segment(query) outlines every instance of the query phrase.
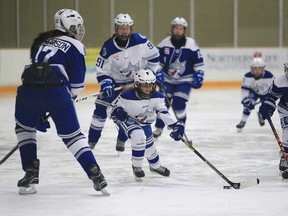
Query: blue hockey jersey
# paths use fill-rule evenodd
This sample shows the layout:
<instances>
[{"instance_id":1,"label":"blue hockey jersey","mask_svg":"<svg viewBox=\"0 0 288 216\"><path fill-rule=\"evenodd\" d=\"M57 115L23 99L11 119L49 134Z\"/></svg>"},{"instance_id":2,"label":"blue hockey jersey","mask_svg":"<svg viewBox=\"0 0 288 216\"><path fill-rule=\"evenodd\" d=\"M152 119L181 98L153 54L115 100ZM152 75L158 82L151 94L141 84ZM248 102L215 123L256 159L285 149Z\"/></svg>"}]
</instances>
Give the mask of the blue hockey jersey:
<instances>
[{"instance_id":1,"label":"blue hockey jersey","mask_svg":"<svg viewBox=\"0 0 288 216\"><path fill-rule=\"evenodd\" d=\"M158 47L160 55L160 64L164 73L165 77L165 81L172 84L191 83L193 80L193 75L195 71L203 70L204 62L199 48L195 40L189 37L186 37L186 42L185 46L180 47L176 47L172 45L171 41L171 37L167 37L159 43Z\"/></svg>"},{"instance_id":2,"label":"blue hockey jersey","mask_svg":"<svg viewBox=\"0 0 288 216\"><path fill-rule=\"evenodd\" d=\"M86 70L85 60L86 52L84 45L79 41L71 37L65 36L60 36L51 38L44 43L35 50L32 54L32 62L45 62L49 63L51 67L60 74L65 84L71 92L73 97L74 96L78 95L80 91L84 88L84 82Z\"/></svg>"}]
</instances>

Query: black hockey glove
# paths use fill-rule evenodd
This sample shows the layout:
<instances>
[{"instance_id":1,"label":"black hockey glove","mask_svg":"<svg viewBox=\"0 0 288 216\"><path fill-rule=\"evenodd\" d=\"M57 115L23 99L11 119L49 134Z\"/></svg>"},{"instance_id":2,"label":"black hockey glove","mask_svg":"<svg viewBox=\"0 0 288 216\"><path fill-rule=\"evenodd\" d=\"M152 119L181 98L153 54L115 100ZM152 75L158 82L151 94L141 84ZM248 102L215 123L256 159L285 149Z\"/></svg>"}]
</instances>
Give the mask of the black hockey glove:
<instances>
[{"instance_id":1,"label":"black hockey glove","mask_svg":"<svg viewBox=\"0 0 288 216\"><path fill-rule=\"evenodd\" d=\"M115 123L119 123L124 122L128 119L128 115L126 111L121 107L118 107L114 109L111 115L111 117L114 122Z\"/></svg>"},{"instance_id":2,"label":"black hockey glove","mask_svg":"<svg viewBox=\"0 0 288 216\"><path fill-rule=\"evenodd\" d=\"M170 137L174 139L175 141L179 141L181 139L178 137L183 136L184 132L184 127L182 122L177 122L171 125L169 125L169 129L170 127L173 131L170 133Z\"/></svg>"},{"instance_id":3,"label":"black hockey glove","mask_svg":"<svg viewBox=\"0 0 288 216\"><path fill-rule=\"evenodd\" d=\"M263 119L264 120L270 118L273 114L276 108L276 105L274 100L270 98L266 98L262 104L259 108L259 112Z\"/></svg>"},{"instance_id":4,"label":"black hockey glove","mask_svg":"<svg viewBox=\"0 0 288 216\"><path fill-rule=\"evenodd\" d=\"M37 130L43 132L47 132L47 128L48 129L50 128L50 124L48 120L47 120L48 118L45 113L44 115L42 115L38 122L37 126L36 127Z\"/></svg>"}]
</instances>

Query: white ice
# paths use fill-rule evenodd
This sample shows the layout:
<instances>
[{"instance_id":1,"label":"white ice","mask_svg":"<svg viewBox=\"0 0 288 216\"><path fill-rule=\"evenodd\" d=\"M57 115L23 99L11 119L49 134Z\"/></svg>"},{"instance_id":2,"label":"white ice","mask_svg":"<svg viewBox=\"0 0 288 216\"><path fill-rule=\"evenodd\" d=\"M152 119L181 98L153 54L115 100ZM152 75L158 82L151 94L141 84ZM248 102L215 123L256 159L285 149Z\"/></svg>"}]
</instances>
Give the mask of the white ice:
<instances>
[{"instance_id":1,"label":"white ice","mask_svg":"<svg viewBox=\"0 0 288 216\"><path fill-rule=\"evenodd\" d=\"M232 189L224 191L223 186L227 184L224 180L181 141L175 142L169 136L169 131L165 129L163 135L156 141L162 164L171 170L171 176L167 178L159 176L150 172L146 160L143 167L147 175L142 182L136 182L132 174L130 157L131 153L130 143L126 143L126 151L120 155L115 151L116 129L112 121L107 121L100 141L93 152L102 169L108 183L107 189L112 194L108 197L104 197L93 189L92 183L56 134L54 124L50 122L53 127L46 133L38 133L38 156L40 160L40 181L37 194L22 196L18 194L17 181L25 175L21 168L19 151L15 152L7 161L0 166L0 216L7 216L25 215L34 216L56 216L60 215L75 216L139 215L176 216L248 216L271 216L286 215L288 208L286 203L288 182L282 181L278 171L279 155L279 147L268 123L263 127L259 126L256 113L258 107L253 111L242 133L237 133L235 125L240 121L242 109L240 102L240 89L220 90L213 89L207 90L194 90L187 108L188 114L186 129L187 136L193 140L193 146L211 163L229 179L234 182L239 182L259 178L261 183L256 186L239 190ZM0 156L1 160L16 144L16 137L14 133L14 97L0 97ZM83 133L87 135L94 106L94 100L90 99L76 104L78 114ZM276 112L272 119L281 138L281 132L278 114Z\"/></svg>"}]
</instances>

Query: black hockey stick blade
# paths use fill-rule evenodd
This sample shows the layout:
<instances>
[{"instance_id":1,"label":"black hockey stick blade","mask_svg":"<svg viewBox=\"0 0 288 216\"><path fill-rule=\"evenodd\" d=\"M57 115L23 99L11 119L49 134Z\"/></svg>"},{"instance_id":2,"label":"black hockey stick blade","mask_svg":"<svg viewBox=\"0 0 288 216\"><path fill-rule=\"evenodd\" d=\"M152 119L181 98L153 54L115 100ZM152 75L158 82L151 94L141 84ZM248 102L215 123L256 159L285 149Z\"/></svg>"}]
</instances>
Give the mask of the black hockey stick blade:
<instances>
[{"instance_id":1,"label":"black hockey stick blade","mask_svg":"<svg viewBox=\"0 0 288 216\"><path fill-rule=\"evenodd\" d=\"M260 180L257 178L256 180L241 182L243 183L235 183L231 181L221 172L212 164L199 152L187 141L189 140L187 140L181 136L180 135L180 140L188 147L199 157L211 168L224 180L231 186L225 186L222 188L226 189L230 189L230 187L233 187L235 189L240 189L250 187L256 185L260 183Z\"/></svg>"},{"instance_id":2,"label":"black hockey stick blade","mask_svg":"<svg viewBox=\"0 0 288 216\"><path fill-rule=\"evenodd\" d=\"M228 182L231 185L227 186L223 186L223 189L228 189L232 188L237 189L242 189L255 186L259 184L260 182L260 181L257 177L257 179L250 180L241 182L241 183Z\"/></svg>"}]
</instances>

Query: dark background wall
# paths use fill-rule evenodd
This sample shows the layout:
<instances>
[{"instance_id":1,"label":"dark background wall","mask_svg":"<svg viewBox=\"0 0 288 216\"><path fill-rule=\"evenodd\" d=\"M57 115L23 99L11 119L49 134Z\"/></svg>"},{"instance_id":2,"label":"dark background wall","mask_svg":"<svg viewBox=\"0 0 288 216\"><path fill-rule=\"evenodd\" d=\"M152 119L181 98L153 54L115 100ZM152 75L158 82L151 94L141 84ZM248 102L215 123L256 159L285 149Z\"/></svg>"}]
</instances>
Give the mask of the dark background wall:
<instances>
[{"instance_id":1,"label":"dark background wall","mask_svg":"<svg viewBox=\"0 0 288 216\"><path fill-rule=\"evenodd\" d=\"M61 8L69 8L77 10L83 17L86 30L85 37L82 42L88 47L99 47L112 35L114 27L113 22L114 17L119 13L129 13L135 22L134 31L138 32L146 36L156 44L170 33L170 22L177 16L183 16L188 22L189 26L187 30L187 35L195 38L200 47L284 47L288 46L288 0L60 0L0 0L0 24L1 28L0 41L0 48L29 48L32 41L38 33L51 29L53 25L54 14Z\"/></svg>"}]
</instances>

